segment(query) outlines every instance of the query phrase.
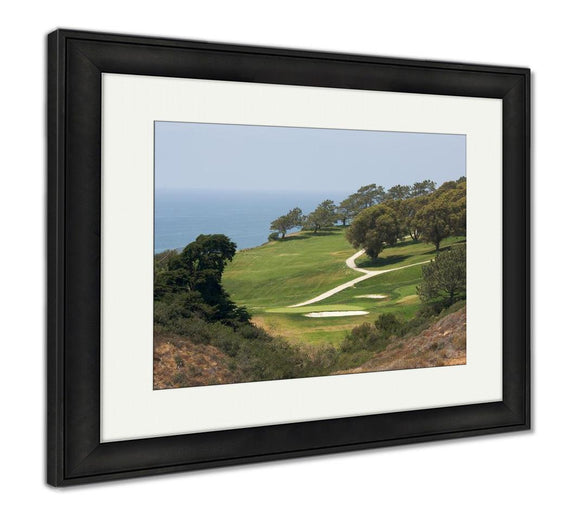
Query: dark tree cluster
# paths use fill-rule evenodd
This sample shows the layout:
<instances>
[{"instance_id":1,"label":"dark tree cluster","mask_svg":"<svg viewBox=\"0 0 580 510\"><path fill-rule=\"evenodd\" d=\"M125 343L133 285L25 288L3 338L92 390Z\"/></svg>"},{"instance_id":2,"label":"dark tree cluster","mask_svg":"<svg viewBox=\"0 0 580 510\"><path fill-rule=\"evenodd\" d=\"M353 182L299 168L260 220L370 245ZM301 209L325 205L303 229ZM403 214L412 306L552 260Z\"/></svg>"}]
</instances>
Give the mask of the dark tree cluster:
<instances>
[{"instance_id":1,"label":"dark tree cluster","mask_svg":"<svg viewBox=\"0 0 580 510\"><path fill-rule=\"evenodd\" d=\"M383 186L378 186L375 184L371 184L360 187L355 193L350 195L338 205L339 219L344 227L351 222L354 217L365 209L381 203L386 199L387 195Z\"/></svg>"},{"instance_id":2,"label":"dark tree cluster","mask_svg":"<svg viewBox=\"0 0 580 510\"><path fill-rule=\"evenodd\" d=\"M301 208L294 208L284 215L279 217L271 223L270 230L280 234L282 239L286 237L287 232L302 225L303 223L303 214Z\"/></svg>"},{"instance_id":3,"label":"dark tree cluster","mask_svg":"<svg viewBox=\"0 0 580 510\"><path fill-rule=\"evenodd\" d=\"M423 302L440 301L445 306L449 306L458 300L465 299L466 295L466 245L454 246L449 250L442 253L427 265L422 268L423 276L422 282L418 285L417 290L418 294Z\"/></svg>"},{"instance_id":4,"label":"dark tree cluster","mask_svg":"<svg viewBox=\"0 0 580 510\"><path fill-rule=\"evenodd\" d=\"M384 203L382 203L365 209L357 215L346 232L347 240L356 248L363 247L370 258L376 259L385 246L393 246L401 238L402 228L401 220L398 215L396 209Z\"/></svg>"},{"instance_id":5,"label":"dark tree cluster","mask_svg":"<svg viewBox=\"0 0 580 510\"><path fill-rule=\"evenodd\" d=\"M271 222L271 233L268 239L272 241L285 238L288 231L297 228L311 231L315 234L321 230L342 223L343 227L348 227L346 234L348 240L356 248L363 248L371 258L376 259L384 248L408 237L415 241L422 241L433 244L438 254L442 240L453 235L465 235L466 209L466 181L464 177L454 181L446 182L438 188L433 180L425 180L409 185L396 185L387 190L375 183L363 186L336 205L332 200L324 200L311 213L304 215L300 208L295 208Z\"/></svg>"},{"instance_id":6,"label":"dark tree cluster","mask_svg":"<svg viewBox=\"0 0 580 510\"><path fill-rule=\"evenodd\" d=\"M399 240L409 237L415 241L421 241L434 244L437 254L441 243L446 237L465 235L466 229L466 180L462 178L456 181L446 182L436 190L433 181L424 181L411 186L395 186L389 190L383 202L366 208L356 215L346 233L347 239L356 248L363 248L371 258L376 259L384 247L393 245Z\"/></svg>"},{"instance_id":7,"label":"dark tree cluster","mask_svg":"<svg viewBox=\"0 0 580 510\"><path fill-rule=\"evenodd\" d=\"M332 200L326 200L318 205L316 209L304 218L302 225L303 229L312 231L316 234L321 229L333 226L337 220L336 206Z\"/></svg>"},{"instance_id":8,"label":"dark tree cluster","mask_svg":"<svg viewBox=\"0 0 580 510\"><path fill-rule=\"evenodd\" d=\"M322 229L334 226L339 219L336 206L332 200L324 200L310 214L304 215L299 207L291 210L286 214L272 221L270 229L273 233L269 236L269 240L284 239L289 230L300 227L304 230L311 230L316 234Z\"/></svg>"},{"instance_id":9,"label":"dark tree cluster","mask_svg":"<svg viewBox=\"0 0 580 510\"><path fill-rule=\"evenodd\" d=\"M233 259L236 251L236 244L223 234L200 235L179 253L173 249L155 258L154 299L172 308L174 314L187 316L196 315L210 321L237 321L246 322L250 319L246 310L235 305L222 286L222 275L227 263Z\"/></svg>"},{"instance_id":10,"label":"dark tree cluster","mask_svg":"<svg viewBox=\"0 0 580 510\"><path fill-rule=\"evenodd\" d=\"M394 186L386 191L384 187L373 183L361 187L354 193L348 196L337 205L331 200L326 200L319 204L316 209L305 216L300 208L295 208L271 222L270 229L272 233L268 240L284 239L290 230L300 227L304 230L309 230L316 233L325 228L331 227L339 223L346 227L359 214L366 209L389 200L401 200L424 196L434 191L436 184L432 181L426 180L410 186Z\"/></svg>"}]
</instances>

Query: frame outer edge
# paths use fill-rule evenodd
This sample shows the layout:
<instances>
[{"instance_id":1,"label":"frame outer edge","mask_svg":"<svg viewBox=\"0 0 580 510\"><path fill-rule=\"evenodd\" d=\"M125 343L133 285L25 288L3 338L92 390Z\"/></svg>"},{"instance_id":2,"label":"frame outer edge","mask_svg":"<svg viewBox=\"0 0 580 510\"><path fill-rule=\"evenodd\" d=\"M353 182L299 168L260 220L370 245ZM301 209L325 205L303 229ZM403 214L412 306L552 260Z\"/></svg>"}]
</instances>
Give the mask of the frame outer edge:
<instances>
[{"instance_id":1,"label":"frame outer edge","mask_svg":"<svg viewBox=\"0 0 580 510\"><path fill-rule=\"evenodd\" d=\"M418 444L457 440L475 437L525 431L530 428L521 424L494 427L463 431L447 432L443 433L375 441L361 444L359 443L301 450L289 451L244 457L237 457L211 460L206 462L194 462L182 464L174 464L144 468L106 472L92 475L69 476L60 484L65 487L148 477L162 475L169 475L179 473L194 473L198 471L221 469L227 467L250 465L296 459L335 455L353 452L359 452Z\"/></svg>"},{"instance_id":2,"label":"frame outer edge","mask_svg":"<svg viewBox=\"0 0 580 510\"><path fill-rule=\"evenodd\" d=\"M64 236L64 200L63 157L64 153L63 122L64 102L64 34L58 30L48 35L46 43L47 58L46 71L46 100L47 104L46 123L46 178L47 184L46 207L46 272L47 276L46 317L47 338L46 349L47 404L46 441L46 480L49 485L56 486L62 485L64 480L64 422L63 389L64 317L63 312L64 252L63 248Z\"/></svg>"},{"instance_id":3,"label":"frame outer edge","mask_svg":"<svg viewBox=\"0 0 580 510\"><path fill-rule=\"evenodd\" d=\"M289 47L265 46L251 44L233 43L225 43L208 40L177 38L165 36L138 35L113 32L100 32L94 31L63 28L56 30L67 38L87 41L100 42L145 45L170 48L193 49L212 51L222 51L262 55L268 55L276 57L294 56L298 53L304 58L308 58L328 60L338 60L347 62L403 65L413 67L420 67L430 69L451 69L461 71L472 71L519 75L530 70L525 67L496 65L455 61L433 60L417 58L394 57L378 54L352 53Z\"/></svg>"},{"instance_id":4,"label":"frame outer edge","mask_svg":"<svg viewBox=\"0 0 580 510\"><path fill-rule=\"evenodd\" d=\"M525 333L525 356L524 354L526 372L525 377L525 424L527 429L533 429L532 418L532 342L531 317L531 297L533 290L533 286L531 278L532 264L531 246L532 196L531 192L532 184L532 88L532 69L527 68L523 70L524 75L525 99L525 155L525 174L524 191L526 199L525 212L525 228L526 238L524 242L526 270L525 307L525 319L524 323Z\"/></svg>"},{"instance_id":5,"label":"frame outer edge","mask_svg":"<svg viewBox=\"0 0 580 510\"><path fill-rule=\"evenodd\" d=\"M503 135L504 139L503 168L503 265L503 350L504 360L503 375L504 391L503 400L513 413L522 430L530 430L530 330L529 326L530 310L530 139L530 69L522 69L518 76L518 82L503 96ZM506 314L510 316L515 312L518 321L506 319ZM513 267L515 261L521 262L517 268Z\"/></svg>"},{"instance_id":6,"label":"frame outer edge","mask_svg":"<svg viewBox=\"0 0 580 510\"><path fill-rule=\"evenodd\" d=\"M47 296L47 483L54 486L68 485L198 469L289 458L394 445L529 429L530 425L530 267L530 119L531 103L530 88L531 74L529 69L419 61L304 51L227 45L197 41L174 41L162 38L149 38L66 30L58 30L48 35L47 51ZM511 423L498 427L429 434L418 437L393 438L368 444L336 445L323 449L310 449L234 458L214 459L208 462L157 465L148 468L93 472L71 467L72 462L66 460L65 454L75 449L72 440L76 423L69 424L68 435L65 429L65 327L65 293L67 286L65 251L66 216L67 206L65 192L65 165L71 165L66 156L67 138L67 81L73 86L67 74L67 43L85 40L140 45L191 48L264 54L268 53L292 56L294 52L306 55L310 58L331 59L340 56L345 62L364 63L392 63L404 66L493 73L509 75L520 80L520 97L519 120L523 122L518 149L522 151L520 166L523 222L519 241L524 253L523 281L520 323L522 329L517 354L525 365L519 379L519 404ZM85 460L95 459L92 450ZM72 198L68 203L68 210L75 204ZM74 405L67 400L69 412ZM72 60L76 52L71 51L69 55ZM72 330L67 326L69 337Z\"/></svg>"}]
</instances>

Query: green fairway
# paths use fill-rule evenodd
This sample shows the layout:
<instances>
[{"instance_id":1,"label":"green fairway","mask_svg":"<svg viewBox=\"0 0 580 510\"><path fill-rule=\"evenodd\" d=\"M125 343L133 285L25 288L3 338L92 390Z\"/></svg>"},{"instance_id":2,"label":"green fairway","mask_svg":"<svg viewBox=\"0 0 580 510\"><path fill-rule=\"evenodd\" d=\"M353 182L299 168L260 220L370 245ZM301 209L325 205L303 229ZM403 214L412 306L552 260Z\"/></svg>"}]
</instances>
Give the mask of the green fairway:
<instances>
[{"instance_id":1,"label":"green fairway","mask_svg":"<svg viewBox=\"0 0 580 510\"><path fill-rule=\"evenodd\" d=\"M422 269L420 265L374 276L321 301L304 307L292 308L287 306L309 300L363 274L346 267L345 260L357 251L346 241L343 228L336 228L315 235L302 233L292 236L286 240L268 243L259 247L238 252L224 273L223 282L226 289L236 303L247 307L253 317L254 322L274 334L282 336L290 341L318 344L326 342L336 345L344 339L345 334L358 324L374 321L381 313L394 312L406 318L411 318L421 305L415 289L421 279ZM359 267L371 270L382 270L405 266L432 259L435 255L433 245L409 241L404 241L393 247L385 249L374 263L364 255L355 261ZM305 317L306 313L327 311L368 311L368 315L343 317ZM450 238L441 243L443 249L455 243L463 242L465 238ZM367 295L384 296L376 299Z\"/></svg>"},{"instance_id":2,"label":"green fairway","mask_svg":"<svg viewBox=\"0 0 580 510\"><path fill-rule=\"evenodd\" d=\"M308 233L295 234L282 241L271 242L258 247L238 252L227 267L223 277L224 286L236 303L246 306L253 311L257 309L270 308L292 305L355 278L359 273L348 268L345 264L345 260L356 252L345 239L343 229L336 228L313 235Z\"/></svg>"}]
</instances>

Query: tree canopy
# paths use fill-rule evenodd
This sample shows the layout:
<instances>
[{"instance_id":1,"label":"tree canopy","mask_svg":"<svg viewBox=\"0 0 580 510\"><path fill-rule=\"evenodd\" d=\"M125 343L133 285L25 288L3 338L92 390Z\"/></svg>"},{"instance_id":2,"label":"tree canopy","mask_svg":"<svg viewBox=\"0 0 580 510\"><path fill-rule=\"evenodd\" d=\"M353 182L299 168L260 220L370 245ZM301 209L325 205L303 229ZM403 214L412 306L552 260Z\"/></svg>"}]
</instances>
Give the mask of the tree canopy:
<instances>
[{"instance_id":1,"label":"tree canopy","mask_svg":"<svg viewBox=\"0 0 580 510\"><path fill-rule=\"evenodd\" d=\"M288 231L294 228L301 226L303 221L303 216L301 208L296 207L291 210L285 215L281 216L273 221L272 222L270 228L271 231L280 232L282 239L283 239Z\"/></svg>"},{"instance_id":2,"label":"tree canopy","mask_svg":"<svg viewBox=\"0 0 580 510\"><path fill-rule=\"evenodd\" d=\"M396 185L392 187L386 192L386 200L403 200L415 197L424 196L434 192L436 188L436 183L431 180L424 180L419 182L415 182L412 186L408 185Z\"/></svg>"},{"instance_id":3,"label":"tree canopy","mask_svg":"<svg viewBox=\"0 0 580 510\"><path fill-rule=\"evenodd\" d=\"M400 220L403 235L409 235L412 240L417 241L421 239L421 232L417 220L417 215L420 210L425 207L429 200L428 196L417 196L402 200L389 202L389 205L396 210Z\"/></svg>"},{"instance_id":4,"label":"tree canopy","mask_svg":"<svg viewBox=\"0 0 580 510\"><path fill-rule=\"evenodd\" d=\"M427 179L417 182L412 185L394 185L386 192L384 187L374 183L363 186L340 202L338 206L331 200L325 200L309 214L304 215L298 206L271 222L270 229L273 233L269 236L269 240L276 240L280 235L282 240L291 229L301 226L316 233L321 229L334 226L339 220L345 228L350 224L347 234L349 241L356 247L363 246L371 258L376 258L384 246L395 242L408 236L415 241L421 241L433 244L438 254L442 240L453 235L465 235L466 227L466 178L462 177L457 180L445 182L438 189L434 181ZM382 219L377 219L385 209L377 206L386 206L389 211Z\"/></svg>"},{"instance_id":5,"label":"tree canopy","mask_svg":"<svg viewBox=\"0 0 580 510\"><path fill-rule=\"evenodd\" d=\"M347 222L350 222L358 212L358 205L356 197L353 195L348 196L348 197L341 201L337 208L337 215L338 221L341 221L343 226L346 226Z\"/></svg>"},{"instance_id":6,"label":"tree canopy","mask_svg":"<svg viewBox=\"0 0 580 510\"><path fill-rule=\"evenodd\" d=\"M313 230L315 234L322 228L333 226L338 219L336 211L336 206L332 200L325 200L319 204L315 210L304 218L303 227L308 230Z\"/></svg>"},{"instance_id":7,"label":"tree canopy","mask_svg":"<svg viewBox=\"0 0 580 510\"><path fill-rule=\"evenodd\" d=\"M397 185L390 188L387 193L387 199L392 200L403 200L411 196L411 187L403 185Z\"/></svg>"},{"instance_id":8,"label":"tree canopy","mask_svg":"<svg viewBox=\"0 0 580 510\"><path fill-rule=\"evenodd\" d=\"M165 257L156 259L154 287L154 296L156 300L163 300L174 303L174 313L185 315L198 314L209 320L223 320L227 319L246 320L250 317L244 309L236 306L222 287L222 275L227 263L232 260L236 252L236 244L223 234L199 235L196 240L186 246L181 253L174 251L168 253Z\"/></svg>"},{"instance_id":9,"label":"tree canopy","mask_svg":"<svg viewBox=\"0 0 580 510\"><path fill-rule=\"evenodd\" d=\"M410 196L415 197L427 195L435 191L436 187L436 183L431 180L422 180L424 181L414 183L410 191Z\"/></svg>"},{"instance_id":10,"label":"tree canopy","mask_svg":"<svg viewBox=\"0 0 580 510\"><path fill-rule=\"evenodd\" d=\"M367 208L380 203L385 200L387 196L383 186L378 186L374 183L360 187L354 195L360 210Z\"/></svg>"},{"instance_id":11,"label":"tree canopy","mask_svg":"<svg viewBox=\"0 0 580 510\"><path fill-rule=\"evenodd\" d=\"M441 300L447 307L459 299L464 299L466 292L466 245L459 245L443 252L427 265L422 268L423 276L423 281L417 286L417 292L423 302Z\"/></svg>"},{"instance_id":12,"label":"tree canopy","mask_svg":"<svg viewBox=\"0 0 580 510\"><path fill-rule=\"evenodd\" d=\"M192 277L201 271L214 271L219 275L220 279L227 262L232 260L236 251L236 244L223 234L216 234L208 235L202 234L197 237L195 241L188 244L181 253L181 260L183 264L189 271Z\"/></svg>"},{"instance_id":13,"label":"tree canopy","mask_svg":"<svg viewBox=\"0 0 580 510\"><path fill-rule=\"evenodd\" d=\"M451 181L441 186L437 191L431 194L428 201L418 209L413 219L412 224L417 230L422 240L434 244L438 253L441 241L452 235L464 235L466 230L466 181L458 182Z\"/></svg>"},{"instance_id":14,"label":"tree canopy","mask_svg":"<svg viewBox=\"0 0 580 510\"><path fill-rule=\"evenodd\" d=\"M385 191L383 186L378 186L374 183L360 187L357 191L341 201L337 209L338 219L337 221L341 221L344 227L345 225L364 209L380 203L387 198L387 194Z\"/></svg>"},{"instance_id":15,"label":"tree canopy","mask_svg":"<svg viewBox=\"0 0 580 510\"><path fill-rule=\"evenodd\" d=\"M394 245L397 241L401 233L400 226L400 221L396 211L384 203L367 208L356 216L346 233L347 240L356 248L363 248L369 257L375 260L386 245Z\"/></svg>"},{"instance_id":16,"label":"tree canopy","mask_svg":"<svg viewBox=\"0 0 580 510\"><path fill-rule=\"evenodd\" d=\"M465 235L466 227L466 180L463 178L458 180L444 183L439 189L435 189L435 183L429 179L416 183L412 186L397 185L390 188L386 195L386 199L380 204L365 208L354 217L347 232L347 238L354 247L364 247L369 256L375 259L384 247L408 236L413 240L433 243L438 254L442 240L453 235Z\"/></svg>"}]
</instances>

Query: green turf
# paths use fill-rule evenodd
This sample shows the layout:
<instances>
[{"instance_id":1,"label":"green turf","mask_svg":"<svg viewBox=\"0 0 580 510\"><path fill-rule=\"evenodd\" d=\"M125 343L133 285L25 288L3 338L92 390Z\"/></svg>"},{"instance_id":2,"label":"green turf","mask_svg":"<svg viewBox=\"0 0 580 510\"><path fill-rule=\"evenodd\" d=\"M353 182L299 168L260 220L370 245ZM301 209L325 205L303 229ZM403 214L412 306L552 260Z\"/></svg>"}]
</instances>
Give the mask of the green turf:
<instances>
[{"instance_id":1,"label":"green turf","mask_svg":"<svg viewBox=\"0 0 580 510\"><path fill-rule=\"evenodd\" d=\"M285 241L274 242L255 248L238 252L224 273L224 286L235 302L248 308L255 322L273 333L294 342L305 342L313 344L329 343L337 345L344 339L345 334L358 324L374 321L381 313L394 312L407 319L411 318L420 307L420 302L416 292L416 285L421 281L422 269L420 265L375 276L359 283L315 304L292 309L287 306L308 300L339 285L362 275L346 266L345 260L357 251L345 240L343 229L337 228L317 235L303 234L295 235ZM374 263L365 255L356 260L358 265L367 269L379 270L395 268L430 260L435 256L433 245L418 242L406 241L384 250ZM363 316L320 318L304 317L306 313L324 311L341 311L361 309L370 313ZM464 238L451 238L442 242L442 250L456 243L464 242ZM360 297L369 294L383 294L386 298L376 299Z\"/></svg>"},{"instance_id":2,"label":"green turf","mask_svg":"<svg viewBox=\"0 0 580 510\"><path fill-rule=\"evenodd\" d=\"M337 228L332 230L322 232L315 235L302 233L290 236L286 240L273 242L254 248L238 252L231 263L227 266L223 279L225 287L235 302L253 309L266 307L270 308L295 304L355 278L359 273L345 266L345 260L356 252L345 239L343 229Z\"/></svg>"},{"instance_id":3,"label":"green turf","mask_svg":"<svg viewBox=\"0 0 580 510\"><path fill-rule=\"evenodd\" d=\"M410 240L406 240L384 250L380 255L377 260L372 261L368 256L364 255L357 259L357 266L365 269L378 270L405 266L433 258L435 257L436 253L433 245L418 242ZM452 237L442 241L440 249L444 250L453 244L464 241L462 237Z\"/></svg>"}]
</instances>

